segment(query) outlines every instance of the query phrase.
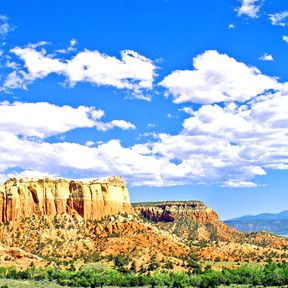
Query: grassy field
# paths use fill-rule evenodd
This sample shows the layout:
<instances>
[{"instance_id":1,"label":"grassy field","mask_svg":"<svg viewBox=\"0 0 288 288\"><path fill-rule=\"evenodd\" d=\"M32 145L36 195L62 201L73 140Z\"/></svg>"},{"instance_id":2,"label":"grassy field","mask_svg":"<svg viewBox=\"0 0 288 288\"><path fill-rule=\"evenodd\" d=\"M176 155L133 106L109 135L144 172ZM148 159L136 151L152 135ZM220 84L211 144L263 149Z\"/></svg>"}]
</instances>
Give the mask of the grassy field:
<instances>
[{"instance_id":1,"label":"grassy field","mask_svg":"<svg viewBox=\"0 0 288 288\"><path fill-rule=\"evenodd\" d=\"M35 288L56 288L63 287L54 282L48 281L42 281L24 280L5 279L0 279L0 287L2 287L6 285L10 288L24 288L28 287Z\"/></svg>"}]
</instances>

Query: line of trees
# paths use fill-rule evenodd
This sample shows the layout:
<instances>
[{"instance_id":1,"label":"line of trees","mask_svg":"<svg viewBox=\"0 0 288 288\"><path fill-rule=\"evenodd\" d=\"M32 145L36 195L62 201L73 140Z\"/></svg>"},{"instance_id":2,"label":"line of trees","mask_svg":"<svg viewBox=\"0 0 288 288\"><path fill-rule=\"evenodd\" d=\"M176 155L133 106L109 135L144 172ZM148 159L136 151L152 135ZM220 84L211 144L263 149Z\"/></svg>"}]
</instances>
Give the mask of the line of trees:
<instances>
[{"instance_id":1,"label":"line of trees","mask_svg":"<svg viewBox=\"0 0 288 288\"><path fill-rule=\"evenodd\" d=\"M203 288L210 287L216 287L220 285L243 284L255 286L259 285L268 286L282 286L288 284L288 264L281 264L270 263L265 266L252 268L248 267L244 267L232 270L226 269L219 271L210 270L193 274L180 272L176 273L170 272L156 272L152 274L138 274L134 272L124 273L111 269L101 269L90 266L91 267L84 266L77 271L63 270L56 268L40 268L30 267L24 270L18 270L14 267L0 267L0 278L25 279L32 279L37 281L46 280L55 281L61 285L65 286L82 287L95 287L112 286L129 287L140 286L163 287L199 287Z\"/></svg>"}]
</instances>

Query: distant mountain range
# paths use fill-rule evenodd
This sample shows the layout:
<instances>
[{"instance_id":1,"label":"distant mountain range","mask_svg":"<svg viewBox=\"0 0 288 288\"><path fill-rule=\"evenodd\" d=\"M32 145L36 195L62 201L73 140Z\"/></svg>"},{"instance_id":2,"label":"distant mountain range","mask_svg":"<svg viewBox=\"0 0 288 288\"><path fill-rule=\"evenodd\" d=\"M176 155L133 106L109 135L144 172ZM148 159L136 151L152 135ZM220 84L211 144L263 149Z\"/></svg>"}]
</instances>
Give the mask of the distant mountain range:
<instances>
[{"instance_id":1,"label":"distant mountain range","mask_svg":"<svg viewBox=\"0 0 288 288\"><path fill-rule=\"evenodd\" d=\"M265 213L257 215L249 215L224 221L228 225L240 231L245 232L249 232L265 230L280 235L288 236L288 210L277 213Z\"/></svg>"}]
</instances>

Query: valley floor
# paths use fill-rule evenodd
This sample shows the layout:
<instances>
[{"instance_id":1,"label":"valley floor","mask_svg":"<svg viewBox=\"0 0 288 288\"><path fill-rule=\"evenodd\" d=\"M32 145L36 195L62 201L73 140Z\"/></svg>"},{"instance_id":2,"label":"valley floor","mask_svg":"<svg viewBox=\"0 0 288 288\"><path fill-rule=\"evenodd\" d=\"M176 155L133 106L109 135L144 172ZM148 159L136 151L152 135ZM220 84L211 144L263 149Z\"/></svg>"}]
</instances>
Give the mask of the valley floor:
<instances>
[{"instance_id":1,"label":"valley floor","mask_svg":"<svg viewBox=\"0 0 288 288\"><path fill-rule=\"evenodd\" d=\"M56 283L57 282L47 281L43 281L25 280L5 279L0 279L0 288L29 288L64 288L69 286L62 286ZM227 287L236 288L249 288L254 287L256 286L247 285L238 285L222 286L222 285L218 287L221 288ZM112 286L103 286L102 288L118 288L120 287ZM269 286L265 288L271 288L276 287L278 286ZM149 286L143 287L143 286L140 288L147 288L151 286ZM285 286L280 286L283 287L288 287L287 285ZM162 286L161 286L161 288L166 288ZM258 287L264 287L262 286L257 286ZM70 288L74 288L72 287L70 286Z\"/></svg>"}]
</instances>

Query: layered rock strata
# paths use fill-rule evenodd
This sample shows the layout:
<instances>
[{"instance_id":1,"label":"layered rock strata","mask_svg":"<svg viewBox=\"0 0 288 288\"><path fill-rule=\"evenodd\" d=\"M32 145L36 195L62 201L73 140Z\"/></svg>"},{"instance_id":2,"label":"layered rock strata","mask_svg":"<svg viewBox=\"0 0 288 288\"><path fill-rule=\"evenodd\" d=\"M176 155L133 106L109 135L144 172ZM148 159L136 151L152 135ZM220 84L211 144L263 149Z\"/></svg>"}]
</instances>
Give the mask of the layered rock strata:
<instances>
[{"instance_id":1,"label":"layered rock strata","mask_svg":"<svg viewBox=\"0 0 288 288\"><path fill-rule=\"evenodd\" d=\"M192 218L205 218L206 221L206 217L207 213L212 213L213 217L217 214L213 210L207 207L203 202L197 201L165 201L161 202L151 202L135 203L134 205L136 210L142 214L146 218L155 222L172 222L181 215L189 216Z\"/></svg>"},{"instance_id":2,"label":"layered rock strata","mask_svg":"<svg viewBox=\"0 0 288 288\"><path fill-rule=\"evenodd\" d=\"M218 240L225 241L239 240L244 234L230 227L222 222L215 211L208 207L203 202L197 201L165 201L167 202L137 203L133 204L136 212L149 220L157 223L161 228L177 235L185 239L192 240L197 240L214 241Z\"/></svg>"},{"instance_id":3,"label":"layered rock strata","mask_svg":"<svg viewBox=\"0 0 288 288\"><path fill-rule=\"evenodd\" d=\"M80 216L87 220L97 220L109 215L114 215L123 212L131 213L133 210L131 206L128 191L124 180L120 177L113 177L101 178L90 180L75 180L52 178L45 178L33 179L25 178L14 178L10 179L0 186L0 222L20 221L34 214L38 216L46 215L51 216L58 214L66 213L72 216Z\"/></svg>"}]
</instances>

